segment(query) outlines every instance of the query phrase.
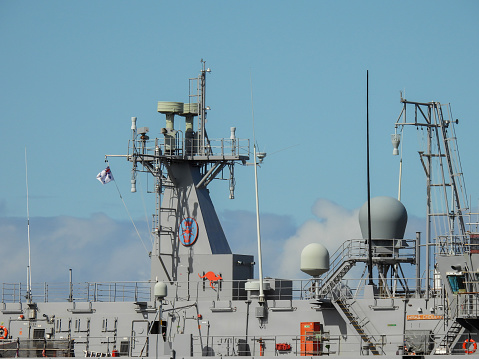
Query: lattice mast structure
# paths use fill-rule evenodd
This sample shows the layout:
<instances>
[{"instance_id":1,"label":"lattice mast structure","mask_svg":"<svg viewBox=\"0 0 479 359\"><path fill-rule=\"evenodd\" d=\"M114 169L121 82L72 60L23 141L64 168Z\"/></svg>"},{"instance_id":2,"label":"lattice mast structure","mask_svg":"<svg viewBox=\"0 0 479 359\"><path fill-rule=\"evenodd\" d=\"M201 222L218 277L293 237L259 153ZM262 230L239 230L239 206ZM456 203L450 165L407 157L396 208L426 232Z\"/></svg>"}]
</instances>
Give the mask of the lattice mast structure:
<instances>
[{"instance_id":1,"label":"lattice mast structure","mask_svg":"<svg viewBox=\"0 0 479 359\"><path fill-rule=\"evenodd\" d=\"M437 102L424 103L407 101L401 97L403 107L395 125L395 132L392 142L400 140L400 134L406 126L414 126L418 129L425 130L426 135L424 148L418 151L419 157L426 176L427 210L426 245L435 245L437 253L453 255L464 253L469 245L468 236L470 232L466 218L470 217L470 208L468 203L465 183L455 134L454 125L458 124L458 120L453 120L450 105ZM400 142L396 142L396 150L394 154L398 154L397 147ZM434 237L432 231L433 223L435 232ZM446 118L444 112L448 113Z\"/></svg>"}]
</instances>

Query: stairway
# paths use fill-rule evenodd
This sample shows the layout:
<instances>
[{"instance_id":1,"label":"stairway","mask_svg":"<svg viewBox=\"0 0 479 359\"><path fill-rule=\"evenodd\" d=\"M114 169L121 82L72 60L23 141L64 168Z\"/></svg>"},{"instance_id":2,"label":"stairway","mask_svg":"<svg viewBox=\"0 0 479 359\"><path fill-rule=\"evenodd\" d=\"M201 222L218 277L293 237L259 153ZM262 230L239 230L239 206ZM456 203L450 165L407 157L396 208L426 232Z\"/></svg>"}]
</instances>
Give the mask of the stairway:
<instances>
[{"instance_id":1,"label":"stairway","mask_svg":"<svg viewBox=\"0 0 479 359\"><path fill-rule=\"evenodd\" d=\"M354 315L349 309L350 305L347 304L343 298L340 298L335 301L351 324L356 330L360 336L363 342L367 344L370 351L375 355L381 355L373 342L372 342L370 337L366 333L362 326L358 323L359 318Z\"/></svg>"},{"instance_id":2,"label":"stairway","mask_svg":"<svg viewBox=\"0 0 479 359\"><path fill-rule=\"evenodd\" d=\"M355 260L344 260L339 267L336 271L335 271L323 281L323 284L321 288L321 296L325 296L329 294L336 286L347 273L355 264Z\"/></svg>"},{"instance_id":3,"label":"stairway","mask_svg":"<svg viewBox=\"0 0 479 359\"><path fill-rule=\"evenodd\" d=\"M455 319L446 333L439 344L436 345L433 352L437 354L450 354L452 349L457 342L460 336L464 332L464 327L458 322Z\"/></svg>"},{"instance_id":4,"label":"stairway","mask_svg":"<svg viewBox=\"0 0 479 359\"><path fill-rule=\"evenodd\" d=\"M358 261L364 260L366 254L363 240L350 240L343 243L331 257L330 262L330 269L322 281L321 296L327 296L336 286L348 272L356 263Z\"/></svg>"}]
</instances>

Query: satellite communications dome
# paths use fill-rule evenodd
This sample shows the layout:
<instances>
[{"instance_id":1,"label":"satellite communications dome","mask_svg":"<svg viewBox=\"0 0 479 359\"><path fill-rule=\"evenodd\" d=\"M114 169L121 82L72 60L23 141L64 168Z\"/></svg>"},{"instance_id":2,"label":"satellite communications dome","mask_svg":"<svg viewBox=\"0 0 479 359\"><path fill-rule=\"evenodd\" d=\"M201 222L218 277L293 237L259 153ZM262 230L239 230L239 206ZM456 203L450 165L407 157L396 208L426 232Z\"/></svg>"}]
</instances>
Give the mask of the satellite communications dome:
<instances>
[{"instance_id":1,"label":"satellite communications dome","mask_svg":"<svg viewBox=\"0 0 479 359\"><path fill-rule=\"evenodd\" d=\"M317 243L312 243L303 248L301 255L301 271L302 271L312 276L318 276L328 271L329 269L329 253L327 249L321 244Z\"/></svg>"},{"instance_id":2,"label":"satellite communications dome","mask_svg":"<svg viewBox=\"0 0 479 359\"><path fill-rule=\"evenodd\" d=\"M167 295L167 286L164 282L160 281L154 285L154 293L155 299L160 300L164 299Z\"/></svg>"},{"instance_id":3,"label":"satellite communications dome","mask_svg":"<svg viewBox=\"0 0 479 359\"><path fill-rule=\"evenodd\" d=\"M395 198L389 197L382 196L371 198L370 213L371 211L371 239L403 239L407 221L407 212L403 204ZM368 202L366 201L361 208L359 212L359 221L363 239L368 239Z\"/></svg>"}]
</instances>

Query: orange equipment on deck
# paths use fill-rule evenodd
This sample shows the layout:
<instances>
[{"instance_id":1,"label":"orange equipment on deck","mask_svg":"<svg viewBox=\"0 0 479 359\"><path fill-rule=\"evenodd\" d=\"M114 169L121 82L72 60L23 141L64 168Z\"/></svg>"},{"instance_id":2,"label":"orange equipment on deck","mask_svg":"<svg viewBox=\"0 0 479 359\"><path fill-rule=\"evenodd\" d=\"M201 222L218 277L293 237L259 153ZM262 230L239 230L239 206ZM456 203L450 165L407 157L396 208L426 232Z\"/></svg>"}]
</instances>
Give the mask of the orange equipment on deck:
<instances>
[{"instance_id":1,"label":"orange equipment on deck","mask_svg":"<svg viewBox=\"0 0 479 359\"><path fill-rule=\"evenodd\" d=\"M321 324L318 322L301 322L301 356L312 356L321 355Z\"/></svg>"}]
</instances>

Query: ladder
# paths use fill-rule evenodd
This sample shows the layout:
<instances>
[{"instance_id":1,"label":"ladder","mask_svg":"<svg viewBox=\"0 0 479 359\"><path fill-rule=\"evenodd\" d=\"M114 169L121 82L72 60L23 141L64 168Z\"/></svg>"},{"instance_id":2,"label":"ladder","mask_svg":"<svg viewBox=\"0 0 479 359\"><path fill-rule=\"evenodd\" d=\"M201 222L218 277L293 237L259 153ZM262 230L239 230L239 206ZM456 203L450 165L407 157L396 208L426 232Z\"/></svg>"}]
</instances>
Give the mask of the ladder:
<instances>
[{"instance_id":1,"label":"ladder","mask_svg":"<svg viewBox=\"0 0 479 359\"><path fill-rule=\"evenodd\" d=\"M455 206L455 213L458 217L460 228L460 233L465 235L465 227L462 214L467 210L467 195L465 192L465 184L457 147L456 137L448 137L447 129L451 121L445 121L443 117L442 109L440 106L437 111L440 118L441 130L447 162L450 181L452 187ZM466 208L461 207L461 199L462 203L466 204Z\"/></svg>"},{"instance_id":2,"label":"ladder","mask_svg":"<svg viewBox=\"0 0 479 359\"><path fill-rule=\"evenodd\" d=\"M428 200L427 207L428 226L426 231L427 241L431 240L431 219L436 227L435 232L444 234L435 238L439 253L443 255L455 255L464 253L467 242L464 216L469 214L470 209L467 200L467 196L454 129L454 125L459 121L453 120L449 104L443 105L438 102L431 102L425 103L408 101L402 98L403 109L396 123L396 127L414 126L417 129L426 129L427 137L424 150L419 151L420 160L426 175ZM413 121L406 119L406 109L409 105L415 108L412 112ZM447 118L444 118L443 107L448 109Z\"/></svg>"},{"instance_id":3,"label":"ladder","mask_svg":"<svg viewBox=\"0 0 479 359\"><path fill-rule=\"evenodd\" d=\"M364 329L365 324L361 325L359 317L352 312L351 308L351 304L348 304L344 298L338 298L335 302L339 307L344 314L347 319L355 329L360 336L363 342L366 343L370 351L375 355L380 355L375 343L372 341L375 338L368 336Z\"/></svg>"},{"instance_id":4,"label":"ladder","mask_svg":"<svg viewBox=\"0 0 479 359\"><path fill-rule=\"evenodd\" d=\"M433 352L439 354L451 354L451 350L455 345L463 332L465 328L459 323L455 319L448 329L448 330L442 339L436 347L435 347Z\"/></svg>"},{"instance_id":5,"label":"ladder","mask_svg":"<svg viewBox=\"0 0 479 359\"><path fill-rule=\"evenodd\" d=\"M365 249L361 240L348 240L340 246L336 252L331 256L330 269L323 280L323 283L321 289L321 295L325 296L331 293L332 289L337 285L360 258L366 255Z\"/></svg>"},{"instance_id":6,"label":"ladder","mask_svg":"<svg viewBox=\"0 0 479 359\"><path fill-rule=\"evenodd\" d=\"M332 273L326 280L323 284L321 288L321 295L324 296L330 294L333 289L341 280L347 273L355 264L355 260L344 260L337 270Z\"/></svg>"}]
</instances>

